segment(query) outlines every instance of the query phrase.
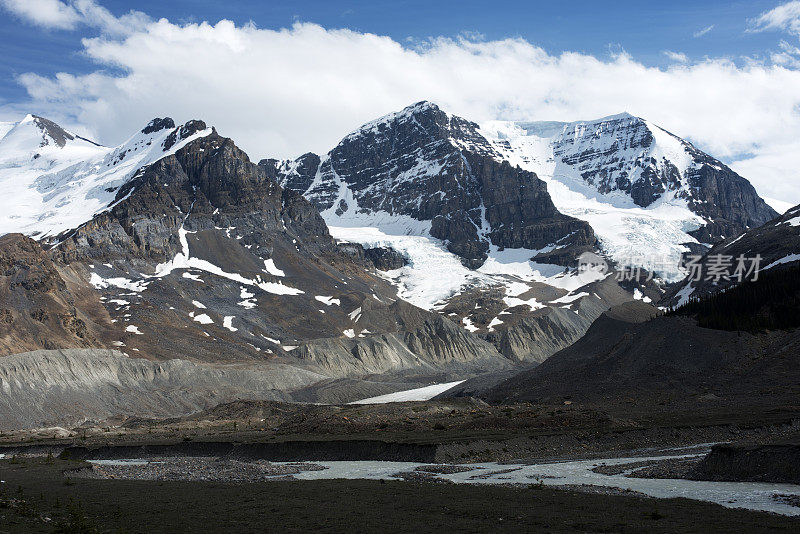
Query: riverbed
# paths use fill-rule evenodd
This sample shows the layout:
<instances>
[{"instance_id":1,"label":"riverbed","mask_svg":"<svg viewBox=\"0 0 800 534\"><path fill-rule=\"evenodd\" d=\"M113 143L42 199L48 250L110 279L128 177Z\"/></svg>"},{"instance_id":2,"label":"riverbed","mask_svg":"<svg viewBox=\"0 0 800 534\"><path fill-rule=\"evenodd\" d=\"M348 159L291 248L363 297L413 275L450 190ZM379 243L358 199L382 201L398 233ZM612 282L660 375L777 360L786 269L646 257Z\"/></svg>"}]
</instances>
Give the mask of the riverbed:
<instances>
[{"instance_id":1,"label":"riverbed","mask_svg":"<svg viewBox=\"0 0 800 534\"><path fill-rule=\"evenodd\" d=\"M643 463L698 458L700 453L653 456L525 463L502 463L438 464L390 461L328 461L296 462L245 461L206 457L179 457L90 460L94 468L84 477L147 480L218 480L230 482L250 482L276 480L329 480L334 479L395 480L400 479L459 484L509 485L542 485L594 491L605 489L617 492L634 492L656 498L684 498L716 503L726 507L763 511L795 516L800 514L800 507L795 505L800 498L800 486L789 484L742 482L718 482L678 479L636 478L627 476ZM601 466L614 468L596 470Z\"/></svg>"}]
</instances>

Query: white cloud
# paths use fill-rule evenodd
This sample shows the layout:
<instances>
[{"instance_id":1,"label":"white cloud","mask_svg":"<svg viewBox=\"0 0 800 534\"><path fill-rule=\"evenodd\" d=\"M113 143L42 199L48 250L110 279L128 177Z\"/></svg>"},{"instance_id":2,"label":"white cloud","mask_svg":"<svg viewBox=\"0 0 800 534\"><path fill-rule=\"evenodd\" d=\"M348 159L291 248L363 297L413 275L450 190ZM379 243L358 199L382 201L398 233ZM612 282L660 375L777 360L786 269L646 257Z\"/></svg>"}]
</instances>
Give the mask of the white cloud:
<instances>
[{"instance_id":1,"label":"white cloud","mask_svg":"<svg viewBox=\"0 0 800 534\"><path fill-rule=\"evenodd\" d=\"M371 119L423 99L435 101L445 109L478 122L489 119L548 120L589 119L624 111L648 118L676 134L688 138L717 157L733 159L740 153L750 154L738 167L767 196L800 202L800 167L791 155L800 153L800 74L790 65L750 61L740 66L727 59L709 59L691 64L678 62L665 69L647 67L623 52L603 58L571 52L554 55L519 38L493 41L437 38L409 48L387 37L302 23L280 30L259 29L253 25L238 27L228 20L213 24L174 24L167 20L149 21L140 17L128 34L106 32L100 37L82 40L85 54L99 65L97 71L88 75L61 73L51 78L28 72L18 78L30 94L30 101L0 110L0 115L31 110L72 126L83 125L102 142L116 145L155 116L170 116L180 121L200 117L234 140L253 157L293 157L309 150L324 154L348 132ZM123 74L109 74L110 67Z\"/></svg>"},{"instance_id":2,"label":"white cloud","mask_svg":"<svg viewBox=\"0 0 800 534\"><path fill-rule=\"evenodd\" d=\"M20 18L37 26L50 29L74 29L82 18L75 8L58 0L0 0L0 5L8 11Z\"/></svg>"},{"instance_id":3,"label":"white cloud","mask_svg":"<svg viewBox=\"0 0 800 534\"><path fill-rule=\"evenodd\" d=\"M11 12L27 22L42 27L52 29L74 30L81 24L97 28L106 34L117 35L125 35L138 30L142 30L150 20L144 13L132 10L127 14L117 18L105 8L97 4L96 0L72 0L65 2L58 0L0 0L0 6Z\"/></svg>"},{"instance_id":4,"label":"white cloud","mask_svg":"<svg viewBox=\"0 0 800 534\"><path fill-rule=\"evenodd\" d=\"M663 51L663 54L672 61L680 63L688 63L689 59L686 54L667 50L668 51Z\"/></svg>"},{"instance_id":5,"label":"white cloud","mask_svg":"<svg viewBox=\"0 0 800 534\"><path fill-rule=\"evenodd\" d=\"M708 26L705 28L697 31L693 33L693 37L697 38L701 37L707 34L713 30L715 26L713 23L712 25Z\"/></svg>"},{"instance_id":6,"label":"white cloud","mask_svg":"<svg viewBox=\"0 0 800 534\"><path fill-rule=\"evenodd\" d=\"M772 62L778 65L781 65L796 69L800 67L800 48L791 44L784 40L779 43L780 51L772 53L770 57Z\"/></svg>"},{"instance_id":7,"label":"white cloud","mask_svg":"<svg viewBox=\"0 0 800 534\"><path fill-rule=\"evenodd\" d=\"M791 32L800 36L800 1L794 0L778 6L773 9L763 13L756 18L750 21L750 26L749 31L758 32L768 30L782 30Z\"/></svg>"}]
</instances>

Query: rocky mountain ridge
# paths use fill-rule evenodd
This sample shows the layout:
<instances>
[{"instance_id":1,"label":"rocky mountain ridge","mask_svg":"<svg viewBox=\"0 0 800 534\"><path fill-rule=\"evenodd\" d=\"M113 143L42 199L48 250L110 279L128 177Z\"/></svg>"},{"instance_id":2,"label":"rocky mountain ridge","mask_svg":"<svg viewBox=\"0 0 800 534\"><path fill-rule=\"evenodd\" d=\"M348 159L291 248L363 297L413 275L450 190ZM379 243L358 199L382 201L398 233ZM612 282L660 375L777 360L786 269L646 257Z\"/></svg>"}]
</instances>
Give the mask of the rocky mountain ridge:
<instances>
[{"instance_id":1,"label":"rocky mountain ridge","mask_svg":"<svg viewBox=\"0 0 800 534\"><path fill-rule=\"evenodd\" d=\"M378 274L374 265L392 266L403 259L375 248L359 249L335 243L317 209L295 191L285 190L231 141L197 120L176 127L171 119L155 119L134 137L160 138L161 157L135 171L120 187L109 187L108 205L76 228L36 241L16 234L5 236L1 253L10 258L1 289L4 302L14 302L13 310L2 312L10 326L2 330L5 355L27 350L99 347L118 349L126 354L161 361L184 358L196 365L234 365L265 372L269 369L294 369L293 373L317 378L284 384L286 393L301 387L307 397L316 381L339 398L347 398L347 392L335 392L329 381L378 374L396 381L422 385L433 376L447 378L480 373L485 368L505 369L515 364L490 344L435 312L422 310L397 299L395 288ZM42 265L53 284L35 284L38 275L26 269L26 289L18 283L22 248ZM111 151L120 162L149 142ZM37 312L42 301L51 312L49 320ZM62 323L71 316L70 331ZM101 174L99 183L110 184ZM375 387L398 388L398 384Z\"/></svg>"},{"instance_id":2,"label":"rocky mountain ridge","mask_svg":"<svg viewBox=\"0 0 800 534\"><path fill-rule=\"evenodd\" d=\"M293 162L261 161L280 183L303 194L323 212L332 214L327 219L367 216L377 212L406 217L422 222L431 236L446 242L447 249L461 258L468 267L477 268L485 262L491 245L501 248L522 248L538 251L546 248L573 249L572 259L594 245L594 234L588 225L559 213L548 196L545 185L532 173L510 166L479 133L477 124L444 112L431 102L419 102L400 111L369 123L347 136L324 158L309 153Z\"/></svg>"},{"instance_id":3,"label":"rocky mountain ridge","mask_svg":"<svg viewBox=\"0 0 800 534\"><path fill-rule=\"evenodd\" d=\"M189 360L186 372L204 376L209 365L303 379L285 381L272 398L348 398L354 381L377 380L370 387L381 394L411 384L462 379L488 372L504 373L540 362L579 339L606 309L634 298L648 301L659 296L625 290L608 271L574 269L578 259L598 249L591 223L561 211L553 183L509 160L479 125L446 113L424 101L367 124L346 137L325 157L307 154L292 162L265 160L256 165L234 142L197 119L178 126L169 118L155 119L119 147L105 148L85 140L35 116L16 125L0 141L0 182L11 189L0 227L0 298L14 304L0 311L0 350L5 354L44 349L79 349L69 356L98 364L96 347L157 361Z\"/></svg>"},{"instance_id":4,"label":"rocky mountain ridge","mask_svg":"<svg viewBox=\"0 0 800 534\"><path fill-rule=\"evenodd\" d=\"M645 267L674 282L683 276L678 267L681 254L687 252L702 252L722 240L763 224L778 214L760 198L750 183L721 162L680 138L647 120L625 113L591 121L564 122L509 122L495 121L483 124L481 131L498 151L513 164L534 172L545 181L558 209L567 214L589 222L597 233L602 251L616 262Z\"/></svg>"}]
</instances>

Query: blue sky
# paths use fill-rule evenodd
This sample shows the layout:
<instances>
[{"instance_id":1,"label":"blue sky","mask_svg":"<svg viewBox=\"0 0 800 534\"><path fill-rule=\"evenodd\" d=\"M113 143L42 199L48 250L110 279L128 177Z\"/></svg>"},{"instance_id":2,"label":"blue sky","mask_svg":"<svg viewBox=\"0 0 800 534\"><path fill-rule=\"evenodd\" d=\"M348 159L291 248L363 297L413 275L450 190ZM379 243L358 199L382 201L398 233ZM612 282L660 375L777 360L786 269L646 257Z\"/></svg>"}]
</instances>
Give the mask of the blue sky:
<instances>
[{"instance_id":1,"label":"blue sky","mask_svg":"<svg viewBox=\"0 0 800 534\"><path fill-rule=\"evenodd\" d=\"M410 0L263 2L187 0L125 2L120 0L0 0L0 121L16 121L27 113L38 113L109 146L119 144L155 116L171 116L178 122L200 117L234 140L256 160L265 157L291 158L308 151L324 153L358 125L422 99L434 101L444 109L477 122L496 120L586 120L626 111L654 122L719 158L751 181L763 196L800 204L800 0L702 1L529 2L464 0L458 3Z\"/></svg>"},{"instance_id":2,"label":"blue sky","mask_svg":"<svg viewBox=\"0 0 800 534\"><path fill-rule=\"evenodd\" d=\"M706 57L760 57L777 46L779 39L774 32L747 33L747 20L779 4L771 0L731 1L684 1L658 2L628 1L604 2L577 0L568 3L528 1L394 1L340 2L319 0L284 2L273 1L151 0L138 1L104 0L102 5L118 16L134 9L143 11L155 19L166 18L174 22L191 22L231 20L239 25L252 21L260 28L284 28L298 20L317 23L327 28L343 28L389 36L401 43L441 36L456 36L465 32L477 32L490 40L519 36L551 53L574 51L603 57L621 48L646 65L668 65L669 59L662 53L667 50L686 54L691 60ZM51 76L57 72L86 73L95 69L95 64L81 53L80 38L96 34L91 27L82 27L79 31L45 30L5 14L0 19L0 96L6 102L25 97L25 89L15 81L17 75L30 71ZM694 35L710 27L710 31L698 37Z\"/></svg>"}]
</instances>

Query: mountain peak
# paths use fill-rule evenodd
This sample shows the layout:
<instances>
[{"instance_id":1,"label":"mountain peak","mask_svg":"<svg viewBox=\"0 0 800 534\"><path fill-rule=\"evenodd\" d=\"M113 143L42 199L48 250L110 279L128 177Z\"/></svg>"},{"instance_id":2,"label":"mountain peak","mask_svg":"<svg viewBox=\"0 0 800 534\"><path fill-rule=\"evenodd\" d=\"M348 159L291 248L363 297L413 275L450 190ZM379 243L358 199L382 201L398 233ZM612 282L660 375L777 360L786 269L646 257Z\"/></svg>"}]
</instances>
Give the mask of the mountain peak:
<instances>
[{"instance_id":1,"label":"mountain peak","mask_svg":"<svg viewBox=\"0 0 800 534\"><path fill-rule=\"evenodd\" d=\"M46 118L33 114L27 114L20 122L15 125L15 129L23 129L30 125L38 129L41 133L41 138L38 142L40 147L54 144L60 148L64 147L68 141L74 140L76 136L62 128L60 125Z\"/></svg>"},{"instance_id":2,"label":"mountain peak","mask_svg":"<svg viewBox=\"0 0 800 534\"><path fill-rule=\"evenodd\" d=\"M440 107L435 103L431 101L425 100L420 101L405 107L405 108L398 113L402 114L407 113L412 113L423 112L431 110L436 111L441 111Z\"/></svg>"},{"instance_id":3,"label":"mountain peak","mask_svg":"<svg viewBox=\"0 0 800 534\"><path fill-rule=\"evenodd\" d=\"M432 113L444 113L435 103L425 100L407 106L401 110L384 115L376 119L366 123L343 138L348 139L360 135L375 133L393 124L400 123L405 123L413 118Z\"/></svg>"},{"instance_id":4,"label":"mountain peak","mask_svg":"<svg viewBox=\"0 0 800 534\"><path fill-rule=\"evenodd\" d=\"M154 133L161 130L175 128L175 123L172 118L168 117L162 118L155 118L149 122L145 128L141 130L142 133L147 134Z\"/></svg>"},{"instance_id":5,"label":"mountain peak","mask_svg":"<svg viewBox=\"0 0 800 534\"><path fill-rule=\"evenodd\" d=\"M604 117L593 122L599 122L617 120L629 119L633 119L642 120L641 118L633 115L626 111L623 112Z\"/></svg>"}]
</instances>

